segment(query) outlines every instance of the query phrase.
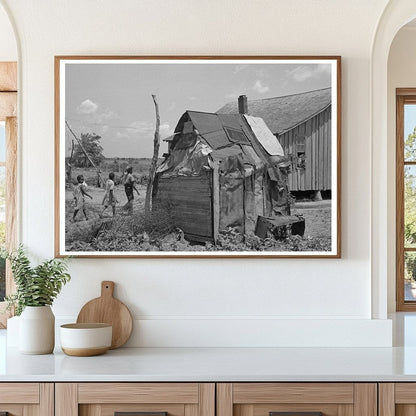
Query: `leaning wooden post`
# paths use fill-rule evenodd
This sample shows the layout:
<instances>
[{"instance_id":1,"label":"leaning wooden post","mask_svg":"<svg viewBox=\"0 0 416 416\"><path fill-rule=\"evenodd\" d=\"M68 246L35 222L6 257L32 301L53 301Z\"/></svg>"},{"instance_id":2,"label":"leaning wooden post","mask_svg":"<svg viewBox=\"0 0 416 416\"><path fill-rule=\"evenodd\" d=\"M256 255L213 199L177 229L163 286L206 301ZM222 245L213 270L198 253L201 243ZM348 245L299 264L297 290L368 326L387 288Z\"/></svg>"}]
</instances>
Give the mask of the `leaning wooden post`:
<instances>
[{"instance_id":1,"label":"leaning wooden post","mask_svg":"<svg viewBox=\"0 0 416 416\"><path fill-rule=\"evenodd\" d=\"M65 123L67 127L73 136L76 140L81 149L93 167L96 169L97 173L98 176L103 184L105 184L105 182L100 173L99 169L95 164L91 158L88 154L83 145L82 146L82 141L77 137L71 128L67 121L65 121Z\"/></svg>"},{"instance_id":2,"label":"leaning wooden post","mask_svg":"<svg viewBox=\"0 0 416 416\"><path fill-rule=\"evenodd\" d=\"M71 141L71 152L68 164L68 168L67 175L66 179L68 183L72 183L72 171L73 157L75 145L73 138Z\"/></svg>"},{"instance_id":3,"label":"leaning wooden post","mask_svg":"<svg viewBox=\"0 0 416 416\"><path fill-rule=\"evenodd\" d=\"M148 220L150 219L151 205L151 199L153 187L158 158L160 143L160 137L159 133L160 123L159 107L155 95L152 95L153 101L155 106L156 118L156 127L154 137L154 150L151 165L149 171L149 178L147 186L145 202L145 219Z\"/></svg>"}]
</instances>

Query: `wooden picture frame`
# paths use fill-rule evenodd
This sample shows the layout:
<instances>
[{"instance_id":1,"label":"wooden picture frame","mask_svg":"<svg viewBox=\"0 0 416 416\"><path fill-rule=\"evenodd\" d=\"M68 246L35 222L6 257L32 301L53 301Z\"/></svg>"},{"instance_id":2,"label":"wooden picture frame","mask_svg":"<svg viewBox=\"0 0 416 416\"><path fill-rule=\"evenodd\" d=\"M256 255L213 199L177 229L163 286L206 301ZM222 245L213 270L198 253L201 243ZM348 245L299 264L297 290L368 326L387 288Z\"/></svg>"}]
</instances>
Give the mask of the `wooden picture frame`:
<instances>
[{"instance_id":1,"label":"wooden picture frame","mask_svg":"<svg viewBox=\"0 0 416 416\"><path fill-rule=\"evenodd\" d=\"M70 255L80 257L132 257L155 258L166 257L219 258L339 258L341 254L341 58L336 56L55 56L55 256L60 257Z\"/></svg>"}]
</instances>

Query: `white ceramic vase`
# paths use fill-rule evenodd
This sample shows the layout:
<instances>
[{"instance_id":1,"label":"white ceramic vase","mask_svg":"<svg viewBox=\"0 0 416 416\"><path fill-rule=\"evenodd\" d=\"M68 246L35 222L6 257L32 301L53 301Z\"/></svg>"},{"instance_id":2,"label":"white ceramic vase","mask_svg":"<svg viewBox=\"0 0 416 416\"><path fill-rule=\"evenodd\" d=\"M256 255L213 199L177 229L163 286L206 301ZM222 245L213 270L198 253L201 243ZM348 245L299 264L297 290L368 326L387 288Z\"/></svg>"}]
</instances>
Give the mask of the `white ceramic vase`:
<instances>
[{"instance_id":1,"label":"white ceramic vase","mask_svg":"<svg viewBox=\"0 0 416 416\"><path fill-rule=\"evenodd\" d=\"M21 315L19 321L19 351L24 354L48 354L53 352L55 337L55 318L50 306L26 306Z\"/></svg>"}]
</instances>

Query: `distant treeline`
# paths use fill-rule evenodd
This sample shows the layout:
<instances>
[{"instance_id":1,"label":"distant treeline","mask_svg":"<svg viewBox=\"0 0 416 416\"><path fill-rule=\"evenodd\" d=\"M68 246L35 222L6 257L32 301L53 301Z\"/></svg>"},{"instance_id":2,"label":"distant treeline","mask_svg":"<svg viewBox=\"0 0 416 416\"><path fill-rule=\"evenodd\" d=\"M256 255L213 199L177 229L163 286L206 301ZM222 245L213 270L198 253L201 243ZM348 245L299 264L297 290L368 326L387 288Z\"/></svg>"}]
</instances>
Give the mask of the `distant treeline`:
<instances>
[{"instance_id":1,"label":"distant treeline","mask_svg":"<svg viewBox=\"0 0 416 416\"><path fill-rule=\"evenodd\" d=\"M149 170L151 162L151 158L119 158L116 157L112 158L103 158L97 167L105 181L108 177L109 172L115 172L115 183L120 184L125 169L130 165L133 169L133 174L136 179L137 183L145 185L147 183ZM67 182L74 184L76 184L76 179L77 175L81 174L84 176L85 180L88 185L98 186L99 182L96 169L92 167L82 167L74 166L71 170L71 177L68 176L68 169L67 172ZM66 158L66 163L68 164L70 158Z\"/></svg>"}]
</instances>

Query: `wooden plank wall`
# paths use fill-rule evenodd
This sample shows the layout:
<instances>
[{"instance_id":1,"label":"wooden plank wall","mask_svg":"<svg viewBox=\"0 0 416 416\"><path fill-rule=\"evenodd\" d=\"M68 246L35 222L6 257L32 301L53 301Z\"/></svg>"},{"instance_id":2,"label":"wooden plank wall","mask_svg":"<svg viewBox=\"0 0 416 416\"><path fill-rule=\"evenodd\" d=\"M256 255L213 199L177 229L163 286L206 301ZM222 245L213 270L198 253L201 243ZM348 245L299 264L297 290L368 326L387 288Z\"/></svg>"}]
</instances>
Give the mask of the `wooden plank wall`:
<instances>
[{"instance_id":1,"label":"wooden plank wall","mask_svg":"<svg viewBox=\"0 0 416 416\"><path fill-rule=\"evenodd\" d=\"M161 198L168 201L172 206L174 213L175 225L190 237L193 236L199 241L205 241L213 240L212 183L212 175L208 174L203 176L193 177L180 176L171 178L159 178L158 185L157 198Z\"/></svg>"},{"instance_id":2,"label":"wooden plank wall","mask_svg":"<svg viewBox=\"0 0 416 416\"><path fill-rule=\"evenodd\" d=\"M288 178L290 191L331 190L331 106L314 117L301 124L278 137L278 139L284 150L286 156L290 157L292 161L292 170ZM304 143L305 155L305 169L297 168L297 156L298 148Z\"/></svg>"}]
</instances>

